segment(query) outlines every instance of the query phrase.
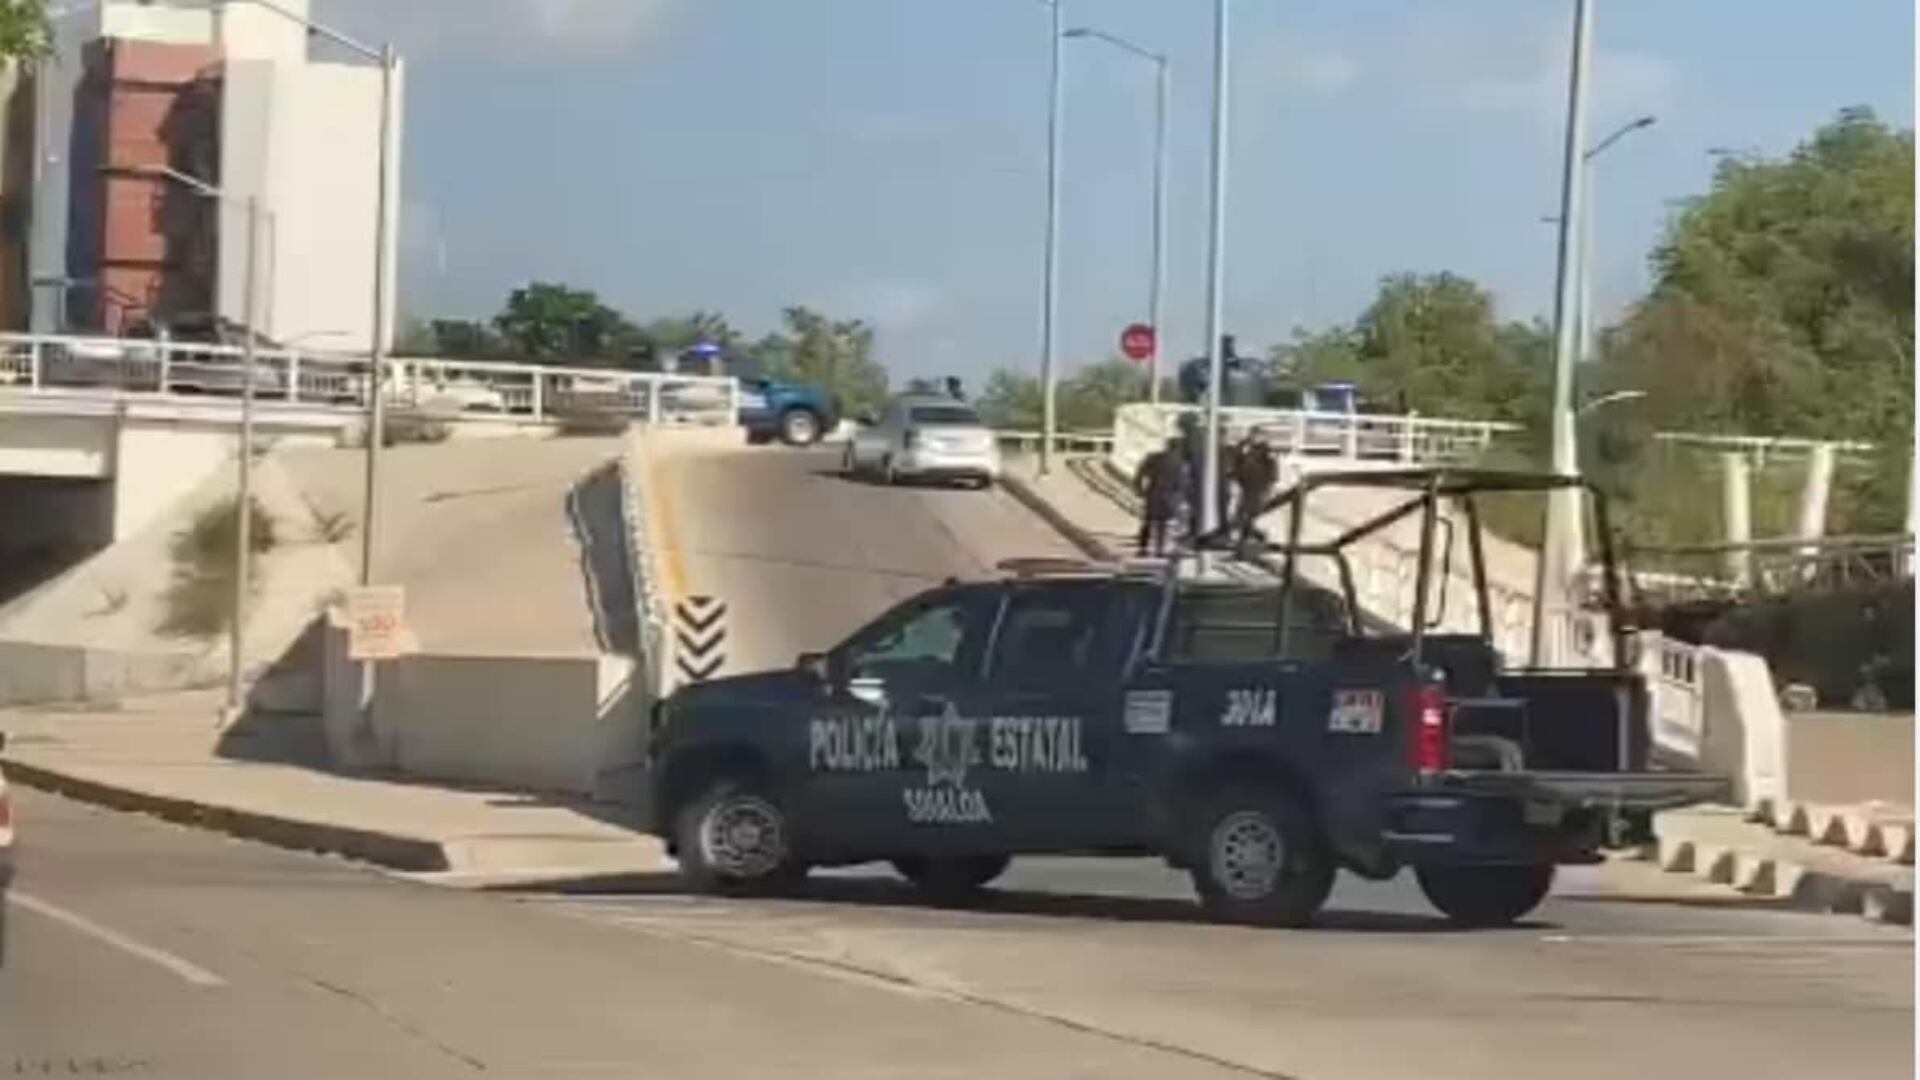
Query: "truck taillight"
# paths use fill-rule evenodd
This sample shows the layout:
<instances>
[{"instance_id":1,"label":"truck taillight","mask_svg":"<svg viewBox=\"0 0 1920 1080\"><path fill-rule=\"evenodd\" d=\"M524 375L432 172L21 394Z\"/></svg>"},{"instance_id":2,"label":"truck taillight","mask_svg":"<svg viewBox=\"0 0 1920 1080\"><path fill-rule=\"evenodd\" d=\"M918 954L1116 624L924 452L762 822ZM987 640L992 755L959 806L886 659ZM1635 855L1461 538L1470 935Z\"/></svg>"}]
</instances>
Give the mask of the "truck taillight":
<instances>
[{"instance_id":1,"label":"truck taillight","mask_svg":"<svg viewBox=\"0 0 1920 1080\"><path fill-rule=\"evenodd\" d=\"M8 793L0 790L0 833L4 833L10 830L12 826L12 807Z\"/></svg>"},{"instance_id":2,"label":"truck taillight","mask_svg":"<svg viewBox=\"0 0 1920 1080\"><path fill-rule=\"evenodd\" d=\"M1412 766L1420 775L1433 775L1445 770L1449 763L1449 738L1446 702L1443 687L1429 684L1419 687L1413 692L1411 704L1412 725L1410 734L1409 751Z\"/></svg>"}]
</instances>

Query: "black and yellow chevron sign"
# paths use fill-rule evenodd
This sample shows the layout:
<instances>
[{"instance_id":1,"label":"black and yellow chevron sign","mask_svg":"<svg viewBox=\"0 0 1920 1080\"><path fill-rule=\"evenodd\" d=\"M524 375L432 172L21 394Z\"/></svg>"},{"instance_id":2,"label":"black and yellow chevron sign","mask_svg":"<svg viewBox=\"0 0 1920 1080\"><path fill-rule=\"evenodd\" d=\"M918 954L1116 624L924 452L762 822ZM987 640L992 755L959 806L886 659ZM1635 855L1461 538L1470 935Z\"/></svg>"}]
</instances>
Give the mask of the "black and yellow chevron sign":
<instances>
[{"instance_id":1,"label":"black and yellow chevron sign","mask_svg":"<svg viewBox=\"0 0 1920 1080\"><path fill-rule=\"evenodd\" d=\"M726 617L727 607L723 601L711 596L689 596L676 606L676 664L684 681L700 682L711 678L725 662Z\"/></svg>"}]
</instances>

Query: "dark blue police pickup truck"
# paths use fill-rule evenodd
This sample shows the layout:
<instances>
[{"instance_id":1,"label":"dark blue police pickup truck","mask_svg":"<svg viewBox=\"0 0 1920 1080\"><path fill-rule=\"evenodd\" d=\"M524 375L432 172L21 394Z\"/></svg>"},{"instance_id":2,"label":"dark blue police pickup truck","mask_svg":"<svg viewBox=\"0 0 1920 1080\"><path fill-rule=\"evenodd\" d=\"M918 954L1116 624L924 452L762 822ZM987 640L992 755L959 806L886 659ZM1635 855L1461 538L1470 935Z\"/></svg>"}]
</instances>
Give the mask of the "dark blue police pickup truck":
<instances>
[{"instance_id":1,"label":"dark blue police pickup truck","mask_svg":"<svg viewBox=\"0 0 1920 1080\"><path fill-rule=\"evenodd\" d=\"M842 420L838 402L830 391L822 387L757 378L742 378L740 382L737 419L751 444L760 445L779 440L789 445L802 447L814 445L831 432Z\"/></svg>"},{"instance_id":2,"label":"dark blue police pickup truck","mask_svg":"<svg viewBox=\"0 0 1920 1080\"><path fill-rule=\"evenodd\" d=\"M794 668L684 687L656 710L645 796L651 830L666 839L692 888L743 893L795 886L809 867L886 860L934 896L963 898L1024 853L1153 853L1190 872L1207 911L1227 922L1299 926L1322 906L1337 868L1381 880L1410 867L1434 906L1463 925L1499 925L1521 918L1547 894L1558 864L1592 862L1657 809L1716 798L1725 782L1712 776L1649 769L1648 692L1633 668L1608 546L1605 606L1615 617L1612 669L1510 670L1493 646L1475 501L1495 492L1540 491L1569 482L1525 474L1422 470L1313 476L1273 501L1296 522L1311 493L1339 483L1403 492L1399 508L1322 545L1291 536L1260 555L1278 583L1258 586L1208 582L1174 570L1028 564L1003 580L946 584L904 602L826 653L803 655ZM1356 607L1347 549L1370 534L1407 520L1419 522L1422 566L1412 629L1384 628ZM1480 634L1439 633L1430 595L1457 558L1470 562L1480 608ZM1308 558L1331 559L1343 591L1310 586L1302 569ZM1456 553L1452 509L1465 513L1470 543Z\"/></svg>"}]
</instances>

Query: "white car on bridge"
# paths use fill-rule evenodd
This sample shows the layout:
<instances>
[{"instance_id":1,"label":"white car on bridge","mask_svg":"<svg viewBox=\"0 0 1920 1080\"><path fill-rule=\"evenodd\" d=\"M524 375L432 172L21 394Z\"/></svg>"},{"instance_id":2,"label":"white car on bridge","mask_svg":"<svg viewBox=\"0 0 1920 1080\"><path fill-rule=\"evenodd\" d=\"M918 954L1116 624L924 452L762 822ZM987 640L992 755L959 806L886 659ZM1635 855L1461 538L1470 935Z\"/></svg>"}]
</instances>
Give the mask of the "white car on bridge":
<instances>
[{"instance_id":1,"label":"white car on bridge","mask_svg":"<svg viewBox=\"0 0 1920 1080\"><path fill-rule=\"evenodd\" d=\"M956 480L989 487L998 480L1003 465L995 436L969 405L946 397L915 395L893 399L873 424L859 428L848 443L843 460L843 472L852 477L873 476L893 485L904 480Z\"/></svg>"}]
</instances>

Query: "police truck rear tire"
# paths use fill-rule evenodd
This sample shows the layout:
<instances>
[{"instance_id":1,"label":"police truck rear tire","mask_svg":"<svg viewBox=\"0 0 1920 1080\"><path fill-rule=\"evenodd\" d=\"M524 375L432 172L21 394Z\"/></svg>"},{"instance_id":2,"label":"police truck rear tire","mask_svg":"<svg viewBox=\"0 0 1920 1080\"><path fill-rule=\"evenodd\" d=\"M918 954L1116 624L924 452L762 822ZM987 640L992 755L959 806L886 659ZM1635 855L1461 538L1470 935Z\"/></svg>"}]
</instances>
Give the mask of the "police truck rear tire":
<instances>
[{"instance_id":1,"label":"police truck rear tire","mask_svg":"<svg viewBox=\"0 0 1920 1080\"><path fill-rule=\"evenodd\" d=\"M792 853L790 826L786 815L774 798L744 780L721 779L684 805L676 816L674 826L675 850L683 883L693 892L732 895L774 895L795 887L804 877L807 869Z\"/></svg>"},{"instance_id":2,"label":"police truck rear tire","mask_svg":"<svg viewBox=\"0 0 1920 1080\"><path fill-rule=\"evenodd\" d=\"M1553 864L1537 865L1465 866L1433 866L1416 868L1416 876L1422 891L1433 905L1458 925L1483 928L1510 925L1534 910L1550 891L1555 875Z\"/></svg>"},{"instance_id":3,"label":"police truck rear tire","mask_svg":"<svg viewBox=\"0 0 1920 1080\"><path fill-rule=\"evenodd\" d=\"M1010 864L1010 857L1002 854L958 857L933 857L907 856L891 860L895 869L925 895L936 902L951 903L967 901L978 897L985 887L1004 872Z\"/></svg>"},{"instance_id":4,"label":"police truck rear tire","mask_svg":"<svg viewBox=\"0 0 1920 1080\"><path fill-rule=\"evenodd\" d=\"M1207 914L1219 921L1251 925L1291 927L1307 924L1324 904L1332 886L1334 863L1309 813L1287 796L1246 788L1231 788L1207 800L1193 819L1190 839L1193 855L1192 877Z\"/></svg>"}]
</instances>

